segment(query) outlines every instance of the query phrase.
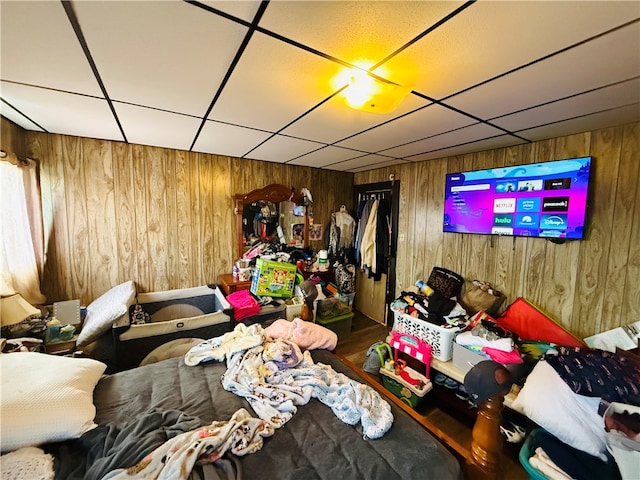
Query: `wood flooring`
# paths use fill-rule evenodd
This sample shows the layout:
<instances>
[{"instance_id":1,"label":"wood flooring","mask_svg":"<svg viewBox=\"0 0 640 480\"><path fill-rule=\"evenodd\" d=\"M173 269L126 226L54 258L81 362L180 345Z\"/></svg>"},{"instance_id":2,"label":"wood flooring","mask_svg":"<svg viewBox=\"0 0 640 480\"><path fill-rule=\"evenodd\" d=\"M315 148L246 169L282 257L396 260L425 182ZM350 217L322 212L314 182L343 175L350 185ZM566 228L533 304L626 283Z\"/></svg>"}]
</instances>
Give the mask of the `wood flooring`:
<instances>
[{"instance_id":1,"label":"wood flooring","mask_svg":"<svg viewBox=\"0 0 640 480\"><path fill-rule=\"evenodd\" d=\"M424 403L415 411L401 402L396 403L428 430L446 446L463 462L471 447L471 433L475 417L475 410L464 401L460 400L444 387L434 385L434 389L428 393ZM362 375L373 385L381 388L382 393L386 392L376 377L369 376L362 370L368 348L377 341L384 341L389 333L389 327L375 322L356 310L352 324L351 335L339 341L335 352L348 364ZM511 444L505 441L503 448L503 454L504 480L528 480L528 475L518 460L518 454L521 444Z\"/></svg>"}]
</instances>

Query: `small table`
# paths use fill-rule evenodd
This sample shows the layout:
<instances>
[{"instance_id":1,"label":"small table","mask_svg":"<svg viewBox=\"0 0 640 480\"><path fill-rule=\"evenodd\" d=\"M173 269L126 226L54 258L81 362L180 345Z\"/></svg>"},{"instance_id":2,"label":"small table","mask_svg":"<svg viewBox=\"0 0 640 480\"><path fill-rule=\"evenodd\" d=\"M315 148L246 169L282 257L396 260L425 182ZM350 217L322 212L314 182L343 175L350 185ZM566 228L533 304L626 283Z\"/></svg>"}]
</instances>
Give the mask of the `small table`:
<instances>
[{"instance_id":1,"label":"small table","mask_svg":"<svg viewBox=\"0 0 640 480\"><path fill-rule=\"evenodd\" d=\"M228 295L237 291L242 290L250 290L252 282L250 280L246 281L242 281L236 278L231 274L220 274L219 277L220 285L225 294Z\"/></svg>"}]
</instances>

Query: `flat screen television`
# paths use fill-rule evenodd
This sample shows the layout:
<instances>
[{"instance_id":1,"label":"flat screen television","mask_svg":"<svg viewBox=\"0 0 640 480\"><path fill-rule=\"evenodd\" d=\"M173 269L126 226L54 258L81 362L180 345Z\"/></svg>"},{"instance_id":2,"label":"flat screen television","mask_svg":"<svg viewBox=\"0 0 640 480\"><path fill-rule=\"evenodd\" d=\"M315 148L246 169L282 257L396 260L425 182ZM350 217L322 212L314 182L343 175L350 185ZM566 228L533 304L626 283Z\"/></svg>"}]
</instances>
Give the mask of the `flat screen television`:
<instances>
[{"instance_id":1,"label":"flat screen television","mask_svg":"<svg viewBox=\"0 0 640 480\"><path fill-rule=\"evenodd\" d=\"M443 232L576 239L582 239L584 235L591 162L591 156L540 163L446 174Z\"/></svg>"}]
</instances>

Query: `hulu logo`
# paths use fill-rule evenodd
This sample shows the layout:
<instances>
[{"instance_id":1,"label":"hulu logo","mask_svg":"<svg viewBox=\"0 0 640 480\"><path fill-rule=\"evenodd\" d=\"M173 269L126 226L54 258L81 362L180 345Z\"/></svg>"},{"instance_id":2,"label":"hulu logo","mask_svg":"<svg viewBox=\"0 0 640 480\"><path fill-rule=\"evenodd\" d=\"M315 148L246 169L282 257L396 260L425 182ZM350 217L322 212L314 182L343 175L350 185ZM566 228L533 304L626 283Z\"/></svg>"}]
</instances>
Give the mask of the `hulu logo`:
<instances>
[{"instance_id":1,"label":"hulu logo","mask_svg":"<svg viewBox=\"0 0 640 480\"><path fill-rule=\"evenodd\" d=\"M497 226L512 226L513 224L513 215L505 214L495 214L494 217L494 225Z\"/></svg>"}]
</instances>

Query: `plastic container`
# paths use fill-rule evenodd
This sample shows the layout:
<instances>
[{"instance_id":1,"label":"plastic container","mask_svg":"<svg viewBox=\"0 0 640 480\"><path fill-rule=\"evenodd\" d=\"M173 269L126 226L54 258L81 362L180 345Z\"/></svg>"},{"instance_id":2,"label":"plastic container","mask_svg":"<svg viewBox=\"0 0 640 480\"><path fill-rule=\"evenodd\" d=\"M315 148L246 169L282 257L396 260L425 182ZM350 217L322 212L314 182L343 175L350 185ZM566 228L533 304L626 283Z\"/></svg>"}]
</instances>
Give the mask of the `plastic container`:
<instances>
[{"instance_id":1,"label":"plastic container","mask_svg":"<svg viewBox=\"0 0 640 480\"><path fill-rule=\"evenodd\" d=\"M395 395L411 407L415 408L420 405L425 396L432 388L432 384L427 378L410 367L404 367L404 371L408 373L411 377L420 379L422 383L418 385L413 385L404 380L401 376L396 374L394 371L383 367L380 370L384 386Z\"/></svg>"},{"instance_id":2,"label":"plastic container","mask_svg":"<svg viewBox=\"0 0 640 480\"><path fill-rule=\"evenodd\" d=\"M537 428L532 430L522 446L519 453L519 460L522 465L529 476L529 480L548 480L548 478L538 470L533 467L529 462L529 458L535 454L535 450L538 446L538 437L545 431L541 428Z\"/></svg>"},{"instance_id":3,"label":"plastic container","mask_svg":"<svg viewBox=\"0 0 640 480\"><path fill-rule=\"evenodd\" d=\"M450 328L441 327L430 323L398 312L394 312L395 319L393 329L398 332L410 334L431 345L433 358L446 362L452 358L453 354L453 345L456 335L460 330L458 327Z\"/></svg>"},{"instance_id":4,"label":"plastic container","mask_svg":"<svg viewBox=\"0 0 640 480\"><path fill-rule=\"evenodd\" d=\"M335 332L339 340L346 338L351 335L352 320L354 316L354 312L349 312L343 315L335 317L322 319L318 316L316 316L316 323L317 323Z\"/></svg>"},{"instance_id":5,"label":"plastic container","mask_svg":"<svg viewBox=\"0 0 640 480\"><path fill-rule=\"evenodd\" d=\"M317 305L316 316L318 320L327 320L350 313L352 310L351 306L341 301L337 296L318 300Z\"/></svg>"}]
</instances>

